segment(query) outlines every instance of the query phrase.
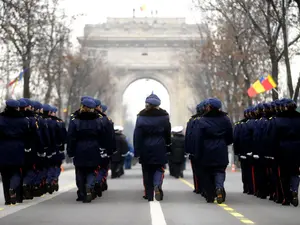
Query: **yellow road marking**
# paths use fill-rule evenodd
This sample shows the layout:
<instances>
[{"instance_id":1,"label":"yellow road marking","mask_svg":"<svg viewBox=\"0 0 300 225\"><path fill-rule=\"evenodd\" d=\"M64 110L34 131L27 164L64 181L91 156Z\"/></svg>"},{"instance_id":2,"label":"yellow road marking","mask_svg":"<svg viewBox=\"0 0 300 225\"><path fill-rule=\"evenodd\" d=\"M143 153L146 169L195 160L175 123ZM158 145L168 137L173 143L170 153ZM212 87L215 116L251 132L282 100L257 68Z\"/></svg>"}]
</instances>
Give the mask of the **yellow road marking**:
<instances>
[{"instance_id":1,"label":"yellow road marking","mask_svg":"<svg viewBox=\"0 0 300 225\"><path fill-rule=\"evenodd\" d=\"M0 211L4 210L4 208L0 208Z\"/></svg>"},{"instance_id":2,"label":"yellow road marking","mask_svg":"<svg viewBox=\"0 0 300 225\"><path fill-rule=\"evenodd\" d=\"M231 215L240 220L240 222L244 223L245 224L254 224L254 222L245 217L241 214L239 213L234 209L225 204L216 204L219 206L229 213ZM194 185L189 182L186 180L182 178L179 178L180 181L188 186L193 189L194 189ZM215 201L214 201L215 203L217 202Z\"/></svg>"}]
</instances>

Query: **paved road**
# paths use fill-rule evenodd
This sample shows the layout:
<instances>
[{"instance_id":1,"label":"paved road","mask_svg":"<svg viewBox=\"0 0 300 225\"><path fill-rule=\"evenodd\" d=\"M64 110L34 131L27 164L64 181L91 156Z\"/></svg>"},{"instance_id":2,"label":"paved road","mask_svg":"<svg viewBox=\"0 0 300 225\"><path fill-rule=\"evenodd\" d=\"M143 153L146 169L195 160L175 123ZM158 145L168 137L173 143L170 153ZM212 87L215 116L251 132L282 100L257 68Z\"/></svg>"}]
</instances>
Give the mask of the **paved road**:
<instances>
[{"instance_id":1,"label":"paved road","mask_svg":"<svg viewBox=\"0 0 300 225\"><path fill-rule=\"evenodd\" d=\"M270 225L300 225L300 208L289 207L285 207L266 200L262 200L249 196L241 194L240 173L228 173L226 185L227 193L227 203L222 205L212 204L207 204L203 198L196 194L192 193L192 177L190 169L185 172L185 179L179 180L172 178L167 174L164 183L165 200L162 203L156 202L149 203L142 198L143 191L142 187L140 166L136 166L131 170L126 172L125 176L116 180L109 180L109 190L103 194L103 197L94 201L90 204L84 204L75 201L76 193L73 170L66 171L62 174L60 183L61 189L58 194L48 195L14 206L4 206L2 192L0 198L0 225L83 225L91 225L97 224L106 225L220 225L236 225L247 224Z\"/></svg>"}]
</instances>

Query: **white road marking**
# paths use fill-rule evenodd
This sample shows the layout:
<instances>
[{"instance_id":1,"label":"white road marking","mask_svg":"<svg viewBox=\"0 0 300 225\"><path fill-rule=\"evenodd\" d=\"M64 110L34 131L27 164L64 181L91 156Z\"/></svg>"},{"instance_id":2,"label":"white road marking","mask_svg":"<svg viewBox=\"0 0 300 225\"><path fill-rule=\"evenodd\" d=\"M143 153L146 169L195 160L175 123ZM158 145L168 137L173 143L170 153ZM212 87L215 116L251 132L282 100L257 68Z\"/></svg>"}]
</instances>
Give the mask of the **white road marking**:
<instances>
[{"instance_id":1,"label":"white road marking","mask_svg":"<svg viewBox=\"0 0 300 225\"><path fill-rule=\"evenodd\" d=\"M161 206L159 202L157 201L154 201L150 202L150 213L151 217L152 225L167 225L166 222Z\"/></svg>"},{"instance_id":2,"label":"white road marking","mask_svg":"<svg viewBox=\"0 0 300 225\"><path fill-rule=\"evenodd\" d=\"M41 198L35 198L34 201L30 200L27 203L26 199L24 202L25 203L8 206L4 208L0 212L0 219L4 217L17 212L23 209L36 205L40 203L51 199L76 187L75 183L73 184L67 185L67 186L60 189L59 192L57 192L51 195L45 195L45 197Z\"/></svg>"}]
</instances>

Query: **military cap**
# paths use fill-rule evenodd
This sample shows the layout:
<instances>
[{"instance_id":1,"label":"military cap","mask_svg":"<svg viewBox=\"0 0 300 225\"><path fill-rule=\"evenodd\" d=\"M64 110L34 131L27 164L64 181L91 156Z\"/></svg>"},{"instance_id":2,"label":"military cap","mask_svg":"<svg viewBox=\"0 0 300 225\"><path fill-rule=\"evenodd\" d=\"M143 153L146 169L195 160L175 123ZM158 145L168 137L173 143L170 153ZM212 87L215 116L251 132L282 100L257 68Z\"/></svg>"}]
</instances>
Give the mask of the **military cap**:
<instances>
[{"instance_id":1,"label":"military cap","mask_svg":"<svg viewBox=\"0 0 300 225\"><path fill-rule=\"evenodd\" d=\"M101 106L101 101L97 99L94 99L96 106L96 107Z\"/></svg>"},{"instance_id":2,"label":"military cap","mask_svg":"<svg viewBox=\"0 0 300 225\"><path fill-rule=\"evenodd\" d=\"M20 102L16 100L10 99L6 101L6 106L14 108L16 108L20 107Z\"/></svg>"},{"instance_id":3,"label":"military cap","mask_svg":"<svg viewBox=\"0 0 300 225\"><path fill-rule=\"evenodd\" d=\"M210 99L206 99L208 100L206 101L208 105L209 105L214 108L219 109L223 108L222 107L222 104L220 100L216 98L208 98Z\"/></svg>"},{"instance_id":4,"label":"military cap","mask_svg":"<svg viewBox=\"0 0 300 225\"><path fill-rule=\"evenodd\" d=\"M20 99L18 100L20 104L19 108L20 107L23 108L28 106L28 104L24 99Z\"/></svg>"},{"instance_id":5,"label":"military cap","mask_svg":"<svg viewBox=\"0 0 300 225\"><path fill-rule=\"evenodd\" d=\"M81 103L82 105L87 107L90 108L95 108L96 106L96 104L94 100L89 98L84 99Z\"/></svg>"},{"instance_id":6,"label":"military cap","mask_svg":"<svg viewBox=\"0 0 300 225\"><path fill-rule=\"evenodd\" d=\"M27 98L21 98L25 101L26 101L27 104L31 106L33 105L33 104L31 100Z\"/></svg>"},{"instance_id":7,"label":"military cap","mask_svg":"<svg viewBox=\"0 0 300 225\"><path fill-rule=\"evenodd\" d=\"M114 125L114 130L117 131L123 131L124 128L121 126L116 125L115 127Z\"/></svg>"},{"instance_id":8,"label":"military cap","mask_svg":"<svg viewBox=\"0 0 300 225\"><path fill-rule=\"evenodd\" d=\"M101 107L103 112L105 113L107 111L108 107L106 105L102 105Z\"/></svg>"},{"instance_id":9,"label":"military cap","mask_svg":"<svg viewBox=\"0 0 300 225\"><path fill-rule=\"evenodd\" d=\"M259 103L257 106L257 109L262 110L264 109L264 107L263 103Z\"/></svg>"},{"instance_id":10,"label":"military cap","mask_svg":"<svg viewBox=\"0 0 300 225\"><path fill-rule=\"evenodd\" d=\"M183 126L175 126L177 127L173 127L171 130L171 132L175 133L179 133L183 131L184 127L183 129Z\"/></svg>"},{"instance_id":11,"label":"military cap","mask_svg":"<svg viewBox=\"0 0 300 225\"><path fill-rule=\"evenodd\" d=\"M43 111L47 112L51 111L51 106L49 104L45 104L42 106L43 110Z\"/></svg>"},{"instance_id":12,"label":"military cap","mask_svg":"<svg viewBox=\"0 0 300 225\"><path fill-rule=\"evenodd\" d=\"M81 98L81 102L85 99L93 99L93 97L89 96L84 96L82 97Z\"/></svg>"},{"instance_id":13,"label":"military cap","mask_svg":"<svg viewBox=\"0 0 300 225\"><path fill-rule=\"evenodd\" d=\"M150 95L146 98L145 103L147 103L155 106L159 106L161 103L161 101L158 96L152 93L151 95Z\"/></svg>"},{"instance_id":14,"label":"military cap","mask_svg":"<svg viewBox=\"0 0 300 225\"><path fill-rule=\"evenodd\" d=\"M56 113L57 112L57 108L52 106L51 107L50 112L52 112Z\"/></svg>"},{"instance_id":15,"label":"military cap","mask_svg":"<svg viewBox=\"0 0 300 225\"><path fill-rule=\"evenodd\" d=\"M39 102L37 101L33 101L33 106L35 110L37 110L42 109L43 105Z\"/></svg>"},{"instance_id":16,"label":"military cap","mask_svg":"<svg viewBox=\"0 0 300 225\"><path fill-rule=\"evenodd\" d=\"M197 110L198 111L199 111L204 108L206 104L206 100L204 100L202 101L198 104L196 108Z\"/></svg>"},{"instance_id":17,"label":"military cap","mask_svg":"<svg viewBox=\"0 0 300 225\"><path fill-rule=\"evenodd\" d=\"M296 106L296 103L291 99L284 98L280 100L280 103L285 106L286 105L291 104L295 104Z\"/></svg>"}]
</instances>

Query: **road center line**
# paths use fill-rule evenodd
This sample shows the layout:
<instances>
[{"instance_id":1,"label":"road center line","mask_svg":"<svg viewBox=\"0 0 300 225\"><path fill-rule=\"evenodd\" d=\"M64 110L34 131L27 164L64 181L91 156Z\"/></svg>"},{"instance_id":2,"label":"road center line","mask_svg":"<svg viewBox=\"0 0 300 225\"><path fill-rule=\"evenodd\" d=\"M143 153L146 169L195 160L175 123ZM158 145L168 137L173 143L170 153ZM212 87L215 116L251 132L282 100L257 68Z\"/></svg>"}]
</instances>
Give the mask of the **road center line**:
<instances>
[{"instance_id":1,"label":"road center line","mask_svg":"<svg viewBox=\"0 0 300 225\"><path fill-rule=\"evenodd\" d=\"M159 202L157 201L151 201L150 204L150 213L151 217L152 225L167 225L166 222L161 206Z\"/></svg>"},{"instance_id":2,"label":"road center line","mask_svg":"<svg viewBox=\"0 0 300 225\"><path fill-rule=\"evenodd\" d=\"M234 209L225 204L216 204L220 207L231 215L238 219L241 222L245 224L254 224L254 222L245 217ZM191 188L194 189L194 185L190 183L190 182L182 178L179 178L180 181ZM154 225L153 222L152 225ZM214 202L216 203L216 201Z\"/></svg>"}]
</instances>

